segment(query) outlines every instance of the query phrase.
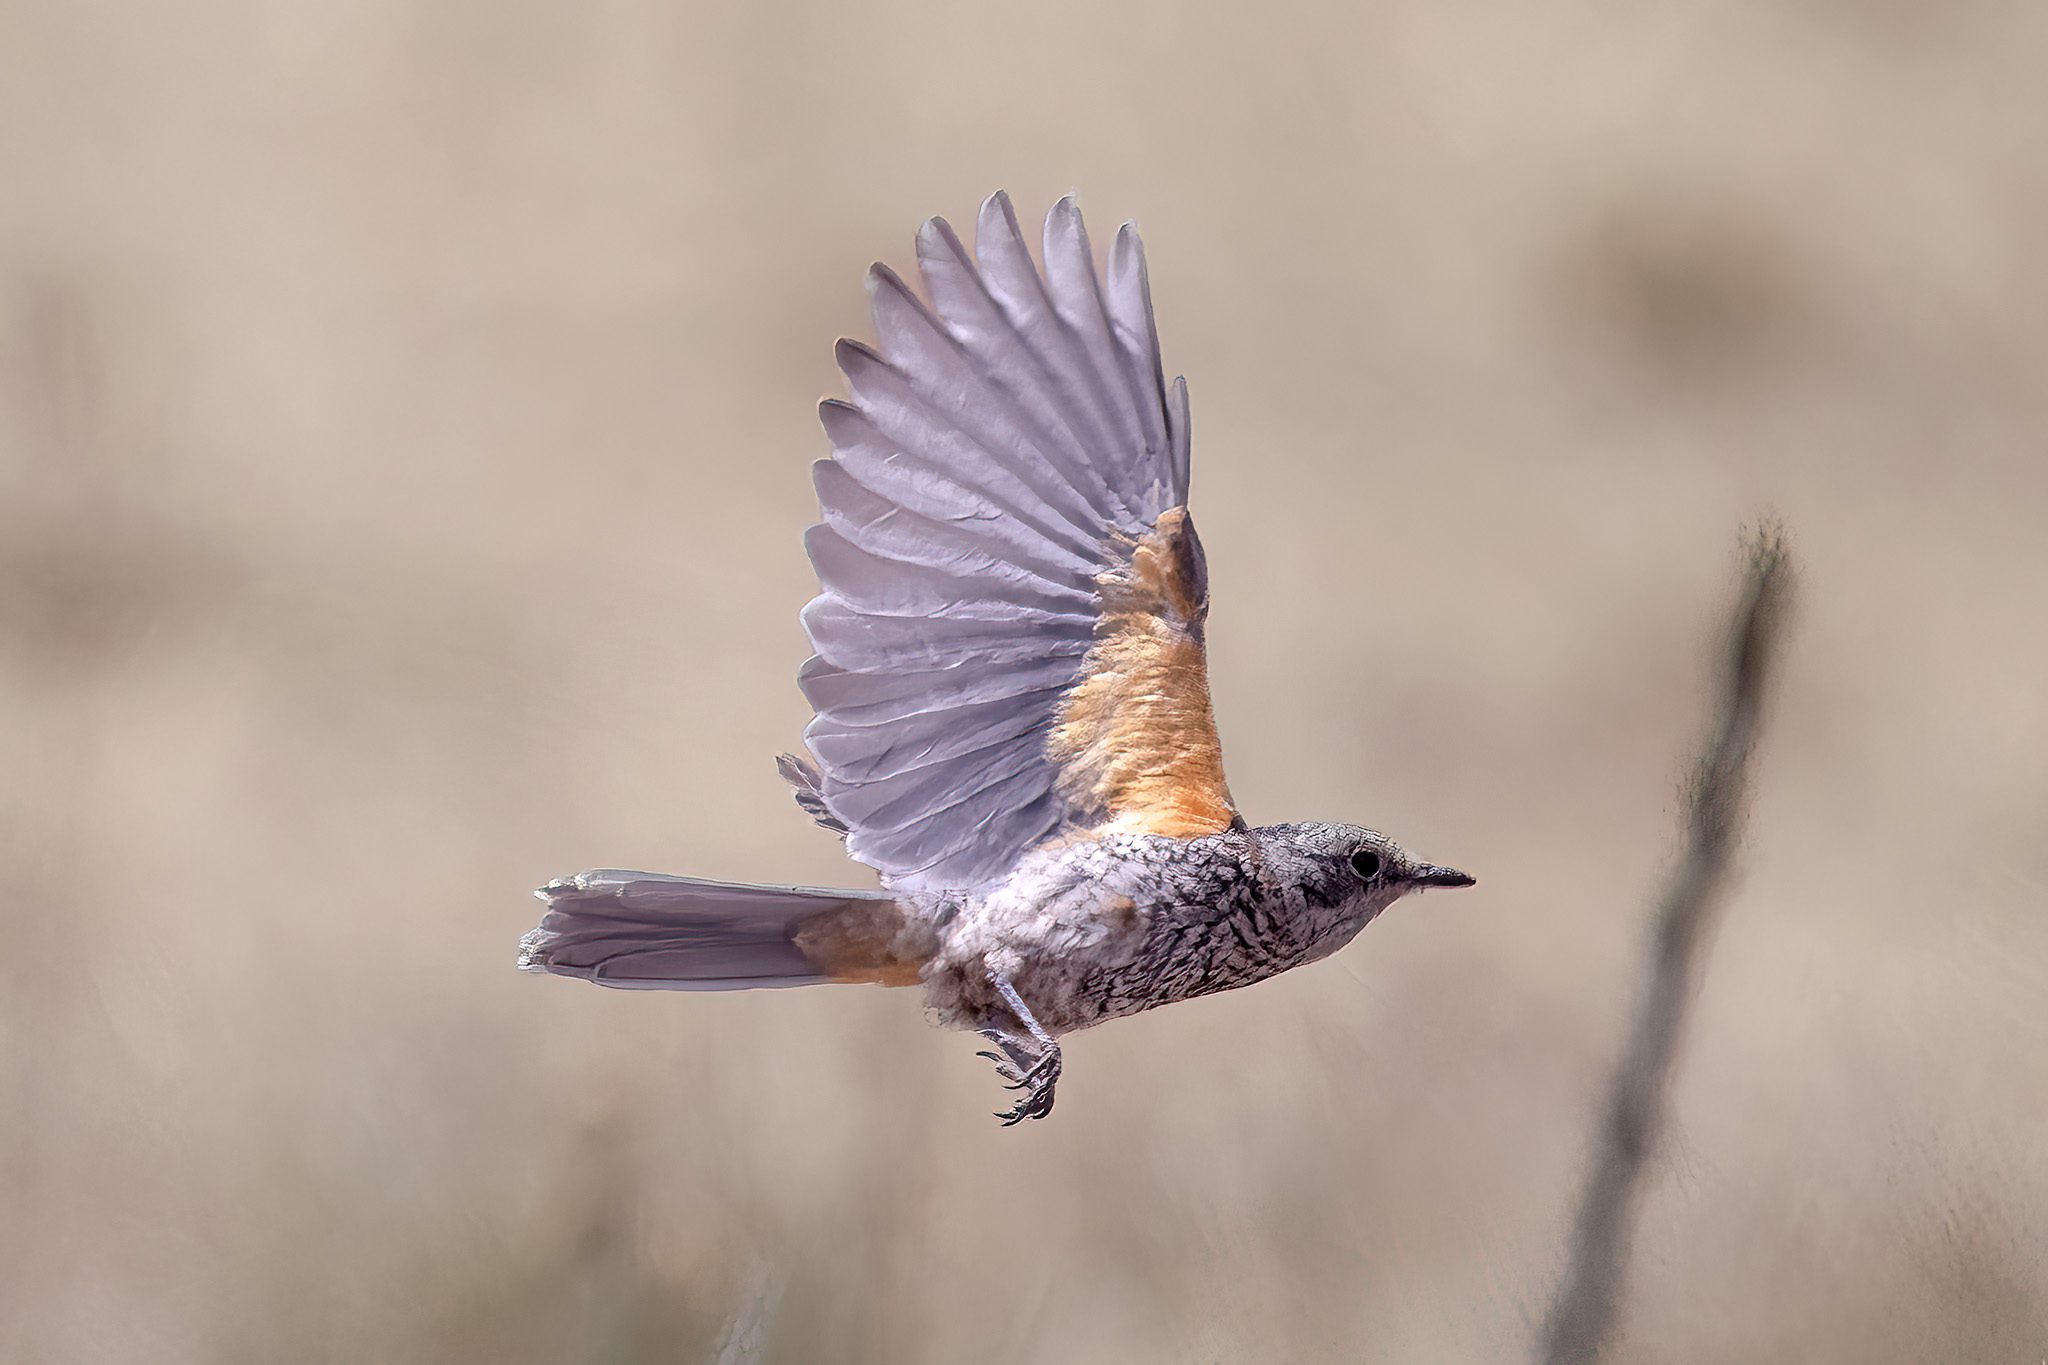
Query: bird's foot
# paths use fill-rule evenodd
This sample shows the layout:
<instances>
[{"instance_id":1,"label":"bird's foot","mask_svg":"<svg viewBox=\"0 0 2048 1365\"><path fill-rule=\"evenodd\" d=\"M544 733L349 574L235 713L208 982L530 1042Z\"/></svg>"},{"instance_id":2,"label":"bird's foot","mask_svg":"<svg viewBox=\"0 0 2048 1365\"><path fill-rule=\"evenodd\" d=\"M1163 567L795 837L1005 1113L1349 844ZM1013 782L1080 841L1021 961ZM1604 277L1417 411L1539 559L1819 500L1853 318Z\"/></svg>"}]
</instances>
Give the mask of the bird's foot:
<instances>
[{"instance_id":1,"label":"bird's foot","mask_svg":"<svg viewBox=\"0 0 2048 1365\"><path fill-rule=\"evenodd\" d=\"M1060 1051L1055 1047L1019 1074L1006 1065L998 1065L999 1074L1004 1075L1010 1089L1024 1092L1012 1109L996 1114L1005 1126L1012 1126L1026 1119L1045 1118L1053 1109L1057 1082L1061 1074L1062 1064Z\"/></svg>"},{"instance_id":2,"label":"bird's foot","mask_svg":"<svg viewBox=\"0 0 2048 1365\"><path fill-rule=\"evenodd\" d=\"M1006 975L991 972L990 983L1005 1002L1009 1013L1023 1028L1023 1034L1013 1033L997 1021L982 1029L983 1036L996 1043L1003 1056L984 1052L995 1063L1008 1088L1025 1092L1013 1108L995 1115L1006 1126L1047 1116L1053 1108L1055 1088L1063 1067L1058 1041L1041 1025Z\"/></svg>"},{"instance_id":3,"label":"bird's foot","mask_svg":"<svg viewBox=\"0 0 2048 1365\"><path fill-rule=\"evenodd\" d=\"M1062 1053L1055 1042L1035 1053L1021 1040L989 1030L983 1034L1001 1048L1003 1052L983 1051L977 1054L993 1061L1007 1089L1024 1092L1012 1109L994 1114L1007 1127L1027 1119L1043 1118L1053 1110L1056 1086L1062 1071Z\"/></svg>"}]
</instances>

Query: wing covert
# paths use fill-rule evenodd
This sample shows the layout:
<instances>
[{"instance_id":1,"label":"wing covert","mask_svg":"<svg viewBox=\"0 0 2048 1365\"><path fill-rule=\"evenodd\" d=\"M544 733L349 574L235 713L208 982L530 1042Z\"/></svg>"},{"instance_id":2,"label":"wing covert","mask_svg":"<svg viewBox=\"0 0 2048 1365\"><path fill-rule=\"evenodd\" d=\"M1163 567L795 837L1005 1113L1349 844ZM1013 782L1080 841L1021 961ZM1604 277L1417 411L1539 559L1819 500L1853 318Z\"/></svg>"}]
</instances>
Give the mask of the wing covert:
<instances>
[{"instance_id":1,"label":"wing covert","mask_svg":"<svg viewBox=\"0 0 2048 1365\"><path fill-rule=\"evenodd\" d=\"M1187 511L1188 433L1185 382L1164 385L1141 244L1127 224L1111 249L1106 289L1071 198L1056 204L1045 223L1043 275L1034 264L1006 195L983 204L972 258L943 219L927 221L916 242L929 305L883 265L868 277L879 350L843 341L837 353L852 395L820 406L833 454L814 468L823 519L805 538L822 590L802 614L815 653L798 678L817 715L805 737L818 771L814 797L847 833L849 851L901 886L972 887L1002 876L1025 851L1049 839L1119 829L1191 837L1238 822L1224 778L1207 685L1203 624L1207 608L1206 562Z\"/></svg>"}]
</instances>

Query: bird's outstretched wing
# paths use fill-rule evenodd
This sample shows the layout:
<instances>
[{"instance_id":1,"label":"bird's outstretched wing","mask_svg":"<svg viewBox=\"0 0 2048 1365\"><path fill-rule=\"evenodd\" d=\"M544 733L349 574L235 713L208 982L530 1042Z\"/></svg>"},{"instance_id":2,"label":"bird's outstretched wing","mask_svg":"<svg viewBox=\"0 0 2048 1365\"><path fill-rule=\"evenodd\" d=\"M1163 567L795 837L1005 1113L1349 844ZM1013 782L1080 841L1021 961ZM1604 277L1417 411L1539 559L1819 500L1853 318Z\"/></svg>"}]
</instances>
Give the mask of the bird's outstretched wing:
<instances>
[{"instance_id":1,"label":"bird's outstretched wing","mask_svg":"<svg viewBox=\"0 0 2048 1365\"><path fill-rule=\"evenodd\" d=\"M837 353L853 397L820 408L834 453L814 468L824 520L806 538L823 589L802 614L814 651L799 680L817 714L805 737L819 770L814 799L847 833L849 851L902 886L968 888L996 879L1038 843L1115 829L1192 838L1239 823L1223 774L1204 661L1207 568L1186 504L1189 479L1186 383L1164 384L1141 244L1127 224L1110 251L1106 286L1098 278L1081 217L1071 198L1054 206L1044 227L1044 275L1034 265L1006 195L983 204L973 256L941 218L927 221L916 239L929 305L881 264L868 276L879 350L842 340Z\"/></svg>"}]
</instances>

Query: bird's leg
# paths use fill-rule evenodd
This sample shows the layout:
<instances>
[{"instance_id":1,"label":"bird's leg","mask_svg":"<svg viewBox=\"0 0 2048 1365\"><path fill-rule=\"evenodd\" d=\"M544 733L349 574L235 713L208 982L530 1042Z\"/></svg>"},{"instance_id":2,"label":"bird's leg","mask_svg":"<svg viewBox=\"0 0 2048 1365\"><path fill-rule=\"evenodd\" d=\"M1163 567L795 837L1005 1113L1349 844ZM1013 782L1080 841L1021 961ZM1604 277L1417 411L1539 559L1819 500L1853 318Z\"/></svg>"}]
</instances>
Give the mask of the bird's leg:
<instances>
[{"instance_id":1,"label":"bird's leg","mask_svg":"<svg viewBox=\"0 0 2048 1365\"><path fill-rule=\"evenodd\" d=\"M1052 1111L1056 1084L1062 1071L1061 1051L1055 1039L1040 1025L1007 978L993 973L990 978L1015 1020L1024 1027L1027 1036L1020 1036L1007 1029L993 1026L982 1029L982 1035L1002 1049L1002 1057L988 1051L980 1054L996 1062L999 1074L1011 1088L1027 1091L1012 1110L998 1115L1007 1127L1028 1118L1042 1118Z\"/></svg>"}]
</instances>

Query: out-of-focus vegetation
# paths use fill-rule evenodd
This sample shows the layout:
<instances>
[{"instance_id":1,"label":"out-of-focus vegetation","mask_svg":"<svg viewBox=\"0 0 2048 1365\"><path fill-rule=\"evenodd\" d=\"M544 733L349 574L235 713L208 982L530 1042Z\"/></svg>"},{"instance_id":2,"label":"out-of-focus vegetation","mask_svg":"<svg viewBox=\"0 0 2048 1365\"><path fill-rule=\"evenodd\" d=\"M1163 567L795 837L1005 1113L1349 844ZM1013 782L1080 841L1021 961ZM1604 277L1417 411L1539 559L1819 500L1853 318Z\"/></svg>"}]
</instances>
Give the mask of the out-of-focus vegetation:
<instances>
[{"instance_id":1,"label":"out-of-focus vegetation","mask_svg":"<svg viewBox=\"0 0 2048 1365\"><path fill-rule=\"evenodd\" d=\"M1619 1045L1732 569L1730 528L1766 507L1797 529L1803 588L1743 859L1676 1079L1672 1127L1644 1205L1617 1357L1642 1363L2032 1361L2048 1350L2048 626L2048 160L2047 9L2009 0L1518 6L1009 7L298 3L134 7L0 2L0 760L0 1358L23 1361L1502 1361L1529 1351L1555 1281L1599 1087ZM791 804L770 760L796 738L814 397L838 391L828 341L864 331L860 270L1001 184L1028 210L1078 187L1100 240L1126 214L1146 228L1168 364L1194 388L1197 511L1214 566L1213 677L1235 792L1253 819L1358 818L1480 876L1477 890L1402 906L1328 964L1074 1038L1055 1119L1007 1132L973 1039L927 1029L910 995L856 987L712 997L614 994L512 972L532 885L591 864L826 883L858 874Z\"/></svg>"}]
</instances>

